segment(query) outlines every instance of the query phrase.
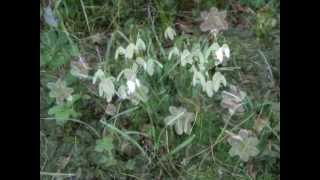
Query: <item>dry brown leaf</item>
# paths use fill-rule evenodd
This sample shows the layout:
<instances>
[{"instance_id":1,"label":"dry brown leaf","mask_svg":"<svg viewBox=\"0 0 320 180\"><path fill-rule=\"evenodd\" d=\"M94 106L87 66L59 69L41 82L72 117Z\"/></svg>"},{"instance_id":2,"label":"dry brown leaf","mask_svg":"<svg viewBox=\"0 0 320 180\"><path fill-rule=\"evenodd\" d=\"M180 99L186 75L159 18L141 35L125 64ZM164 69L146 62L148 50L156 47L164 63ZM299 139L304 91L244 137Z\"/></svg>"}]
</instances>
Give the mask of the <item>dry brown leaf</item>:
<instances>
[{"instance_id":1,"label":"dry brown leaf","mask_svg":"<svg viewBox=\"0 0 320 180\"><path fill-rule=\"evenodd\" d=\"M254 124L253 129L258 133L260 133L264 127L266 127L269 123L270 122L266 119L261 117L257 117Z\"/></svg>"},{"instance_id":2,"label":"dry brown leaf","mask_svg":"<svg viewBox=\"0 0 320 180\"><path fill-rule=\"evenodd\" d=\"M108 104L106 108L105 113L112 116L116 114L117 110L116 106L112 104Z\"/></svg>"},{"instance_id":3,"label":"dry brown leaf","mask_svg":"<svg viewBox=\"0 0 320 180\"><path fill-rule=\"evenodd\" d=\"M226 11L217 11L219 10L215 7L212 7L209 12L205 11L201 12L201 17L203 21L200 26L201 31L206 32L208 31L213 32L217 32L217 33L221 31L229 29L228 28L228 24L226 20L225 19L227 15Z\"/></svg>"},{"instance_id":4,"label":"dry brown leaf","mask_svg":"<svg viewBox=\"0 0 320 180\"><path fill-rule=\"evenodd\" d=\"M242 104L242 102L246 96L246 93L237 88L236 86L230 85L230 89L229 92L225 91L223 91L221 105L224 108L228 109L230 114L238 113L242 113L245 110Z\"/></svg>"}]
</instances>

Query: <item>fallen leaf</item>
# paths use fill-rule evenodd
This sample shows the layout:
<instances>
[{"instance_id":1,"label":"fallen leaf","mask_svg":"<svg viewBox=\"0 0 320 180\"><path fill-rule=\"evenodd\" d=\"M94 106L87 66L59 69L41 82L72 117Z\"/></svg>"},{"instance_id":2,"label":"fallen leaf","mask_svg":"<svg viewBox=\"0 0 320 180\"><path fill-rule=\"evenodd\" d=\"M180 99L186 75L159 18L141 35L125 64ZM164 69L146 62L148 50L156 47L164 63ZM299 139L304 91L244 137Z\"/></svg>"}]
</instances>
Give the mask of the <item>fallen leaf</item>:
<instances>
[{"instance_id":1,"label":"fallen leaf","mask_svg":"<svg viewBox=\"0 0 320 180\"><path fill-rule=\"evenodd\" d=\"M174 126L175 128L175 130L178 135L182 135L183 133L190 134L191 132L192 124L191 124L194 120L194 113L188 112L187 111L185 108L181 107L170 106L169 109L171 115L167 116L164 120L167 126Z\"/></svg>"},{"instance_id":2,"label":"fallen leaf","mask_svg":"<svg viewBox=\"0 0 320 180\"><path fill-rule=\"evenodd\" d=\"M247 174L251 176L250 177L254 180L256 180L257 171L254 169L254 164L251 162L249 162L246 167Z\"/></svg>"},{"instance_id":3,"label":"fallen leaf","mask_svg":"<svg viewBox=\"0 0 320 180\"><path fill-rule=\"evenodd\" d=\"M256 132L260 133L263 129L265 127L269 125L269 121L266 119L261 117L257 117L254 124L253 128Z\"/></svg>"},{"instance_id":4,"label":"fallen leaf","mask_svg":"<svg viewBox=\"0 0 320 180\"><path fill-rule=\"evenodd\" d=\"M47 87L51 90L50 91L49 96L53 98L56 98L56 103L60 105L63 104L64 100L65 100L72 96L70 95L73 93L73 89L67 87L65 82L60 79L59 79L54 83L48 83Z\"/></svg>"},{"instance_id":5,"label":"fallen leaf","mask_svg":"<svg viewBox=\"0 0 320 180\"><path fill-rule=\"evenodd\" d=\"M115 105L111 104L108 104L105 111L106 113L107 114L112 116L116 114L117 113L117 109Z\"/></svg>"},{"instance_id":6,"label":"fallen leaf","mask_svg":"<svg viewBox=\"0 0 320 180\"><path fill-rule=\"evenodd\" d=\"M83 59L84 58L80 56L78 60L72 61L71 62L71 68L70 72L72 75L81 79L83 78L87 78L87 76L88 78L89 68L87 64Z\"/></svg>"},{"instance_id":7,"label":"fallen leaf","mask_svg":"<svg viewBox=\"0 0 320 180\"><path fill-rule=\"evenodd\" d=\"M246 96L246 93L240 90L235 86L231 85L229 85L230 89L228 93L228 91L223 91L222 96L221 106L224 108L228 109L229 113L232 114L237 113L241 113L245 110L242 104L242 102Z\"/></svg>"},{"instance_id":8,"label":"fallen leaf","mask_svg":"<svg viewBox=\"0 0 320 180\"><path fill-rule=\"evenodd\" d=\"M229 144L232 146L230 150L229 149L229 154L232 156L239 156L240 159L246 162L248 161L250 157L254 157L254 156L258 155L259 151L256 146L258 145L259 141L256 137L252 136L249 131L245 130L240 130L238 135L230 136L228 140Z\"/></svg>"},{"instance_id":9,"label":"fallen leaf","mask_svg":"<svg viewBox=\"0 0 320 180\"><path fill-rule=\"evenodd\" d=\"M228 28L228 24L226 20L225 20L227 13L226 15L226 11L217 11L219 10L215 7L212 7L209 12L205 11L201 12L201 17L203 20L203 21L200 26L201 31L205 32L210 31L216 31L217 33L223 30L227 30Z\"/></svg>"}]
</instances>

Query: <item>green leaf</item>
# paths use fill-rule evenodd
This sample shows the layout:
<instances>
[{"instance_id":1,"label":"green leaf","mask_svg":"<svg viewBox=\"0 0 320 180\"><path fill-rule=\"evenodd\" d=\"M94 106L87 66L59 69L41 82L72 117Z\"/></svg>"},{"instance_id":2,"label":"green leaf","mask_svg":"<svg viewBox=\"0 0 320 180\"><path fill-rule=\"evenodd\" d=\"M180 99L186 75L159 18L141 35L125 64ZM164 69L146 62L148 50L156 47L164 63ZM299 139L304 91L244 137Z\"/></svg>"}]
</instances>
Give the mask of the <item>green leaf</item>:
<instances>
[{"instance_id":1,"label":"green leaf","mask_svg":"<svg viewBox=\"0 0 320 180\"><path fill-rule=\"evenodd\" d=\"M82 96L79 94L73 94L75 95L69 96L69 100L67 101L66 105L71 107L75 102L81 99L81 98L86 99L86 96Z\"/></svg>"},{"instance_id":2,"label":"green leaf","mask_svg":"<svg viewBox=\"0 0 320 180\"><path fill-rule=\"evenodd\" d=\"M247 136L249 135L244 133L246 133L245 130L239 130L242 131L242 136L239 131L239 135L233 136L231 136L228 140L229 144L232 146L230 150L229 149L229 154L232 156L236 156L237 154L240 158L242 160L246 162L248 161L250 157L254 157L254 156L258 155L259 151L256 146L258 145L259 141L256 137L251 136Z\"/></svg>"},{"instance_id":3,"label":"green leaf","mask_svg":"<svg viewBox=\"0 0 320 180\"><path fill-rule=\"evenodd\" d=\"M216 72L213 76L212 80L213 84L212 83L213 89L216 93L220 88L221 83L222 85L226 86L227 83L225 78L220 72Z\"/></svg>"},{"instance_id":4,"label":"green leaf","mask_svg":"<svg viewBox=\"0 0 320 180\"><path fill-rule=\"evenodd\" d=\"M72 117L76 118L79 114L75 112L73 108L65 105L56 105L49 109L48 114L51 116L55 116L53 117L57 119L56 120L57 124L62 125L69 119Z\"/></svg>"},{"instance_id":5,"label":"green leaf","mask_svg":"<svg viewBox=\"0 0 320 180\"><path fill-rule=\"evenodd\" d=\"M133 160L128 160L126 163L125 168L126 166L126 169L130 170L134 170L136 166L136 162Z\"/></svg>"},{"instance_id":6,"label":"green leaf","mask_svg":"<svg viewBox=\"0 0 320 180\"><path fill-rule=\"evenodd\" d=\"M197 136L193 135L190 137L182 143L179 145L173 150L168 154L172 155L175 154L181 150L188 145L192 143L191 142L195 139L194 138Z\"/></svg>"},{"instance_id":7,"label":"green leaf","mask_svg":"<svg viewBox=\"0 0 320 180\"><path fill-rule=\"evenodd\" d=\"M169 109L171 115L167 116L164 120L167 126L174 126L175 128L175 130L178 135L182 135L183 133L190 134L191 132L192 124L191 124L194 120L194 114L190 112L187 112L187 110L185 108L181 107L170 106Z\"/></svg>"},{"instance_id":8,"label":"green leaf","mask_svg":"<svg viewBox=\"0 0 320 180\"><path fill-rule=\"evenodd\" d=\"M70 97L73 92L73 89L71 88L66 87L66 83L60 79L59 79L54 83L48 83L47 86L50 90L49 96L53 98L56 98L56 103L60 105L61 104L63 104L65 100L66 100Z\"/></svg>"},{"instance_id":9,"label":"green leaf","mask_svg":"<svg viewBox=\"0 0 320 180\"><path fill-rule=\"evenodd\" d=\"M122 131L116 127L103 121L99 121L103 124L107 126L110 130L119 134L126 140L128 141L137 147L143 154L148 160L150 163L151 161L151 160L148 156L146 152L144 150L139 144L139 143L127 134Z\"/></svg>"},{"instance_id":10,"label":"green leaf","mask_svg":"<svg viewBox=\"0 0 320 180\"><path fill-rule=\"evenodd\" d=\"M163 66L159 61L155 60L153 61L161 68L163 68Z\"/></svg>"},{"instance_id":11,"label":"green leaf","mask_svg":"<svg viewBox=\"0 0 320 180\"><path fill-rule=\"evenodd\" d=\"M78 48L73 44L69 42L67 37L65 33L63 32L57 31L51 30L53 31L47 31L40 34L41 41L40 44L40 67L44 66L50 69L56 70L64 65L66 65L74 56L78 56Z\"/></svg>"},{"instance_id":12,"label":"green leaf","mask_svg":"<svg viewBox=\"0 0 320 180\"><path fill-rule=\"evenodd\" d=\"M112 143L113 139L110 137L103 137L103 138L96 141L95 151L99 152L110 151L114 148L113 144Z\"/></svg>"}]
</instances>

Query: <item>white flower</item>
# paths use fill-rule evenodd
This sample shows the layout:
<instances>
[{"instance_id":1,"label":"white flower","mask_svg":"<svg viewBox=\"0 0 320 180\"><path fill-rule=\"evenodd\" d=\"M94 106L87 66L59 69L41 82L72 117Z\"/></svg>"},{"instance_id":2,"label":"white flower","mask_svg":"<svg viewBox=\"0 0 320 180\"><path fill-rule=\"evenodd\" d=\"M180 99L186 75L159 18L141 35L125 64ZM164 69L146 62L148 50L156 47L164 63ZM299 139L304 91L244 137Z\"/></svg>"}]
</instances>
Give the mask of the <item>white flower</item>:
<instances>
[{"instance_id":1,"label":"white flower","mask_svg":"<svg viewBox=\"0 0 320 180\"><path fill-rule=\"evenodd\" d=\"M140 81L137 79L133 80L128 80L127 82L128 90L128 94L130 94L134 93L137 87L140 87Z\"/></svg>"},{"instance_id":2,"label":"white flower","mask_svg":"<svg viewBox=\"0 0 320 180\"><path fill-rule=\"evenodd\" d=\"M224 44L223 46L218 49L215 53L216 57L218 60L219 62L215 65L220 64L223 62L224 58L224 57L229 58L230 58L230 50L227 44Z\"/></svg>"},{"instance_id":3,"label":"white flower","mask_svg":"<svg viewBox=\"0 0 320 180\"><path fill-rule=\"evenodd\" d=\"M222 63L223 61L223 50L224 49L220 48L215 52L216 56L216 57L219 61L219 63Z\"/></svg>"},{"instance_id":4,"label":"white flower","mask_svg":"<svg viewBox=\"0 0 320 180\"><path fill-rule=\"evenodd\" d=\"M166 29L164 34L166 39L174 40L174 36L176 36L176 34L175 30L170 27L166 27L168 28Z\"/></svg>"},{"instance_id":5,"label":"white flower","mask_svg":"<svg viewBox=\"0 0 320 180\"><path fill-rule=\"evenodd\" d=\"M130 80L128 81L127 82L128 90L128 94L130 94L134 92L136 88L136 86L135 82L134 82Z\"/></svg>"},{"instance_id":6,"label":"white flower","mask_svg":"<svg viewBox=\"0 0 320 180\"><path fill-rule=\"evenodd\" d=\"M73 96L71 94L67 99L67 101L72 101L73 100Z\"/></svg>"},{"instance_id":7,"label":"white flower","mask_svg":"<svg viewBox=\"0 0 320 180\"><path fill-rule=\"evenodd\" d=\"M227 58L230 58L230 50L228 45L226 44L225 44L222 46L224 54Z\"/></svg>"},{"instance_id":8,"label":"white flower","mask_svg":"<svg viewBox=\"0 0 320 180\"><path fill-rule=\"evenodd\" d=\"M121 98L119 99L126 99L127 98L126 87L125 85L121 85L118 89L117 95Z\"/></svg>"},{"instance_id":9,"label":"white flower","mask_svg":"<svg viewBox=\"0 0 320 180\"><path fill-rule=\"evenodd\" d=\"M136 85L138 87L140 87L140 81L137 79L135 79Z\"/></svg>"}]
</instances>

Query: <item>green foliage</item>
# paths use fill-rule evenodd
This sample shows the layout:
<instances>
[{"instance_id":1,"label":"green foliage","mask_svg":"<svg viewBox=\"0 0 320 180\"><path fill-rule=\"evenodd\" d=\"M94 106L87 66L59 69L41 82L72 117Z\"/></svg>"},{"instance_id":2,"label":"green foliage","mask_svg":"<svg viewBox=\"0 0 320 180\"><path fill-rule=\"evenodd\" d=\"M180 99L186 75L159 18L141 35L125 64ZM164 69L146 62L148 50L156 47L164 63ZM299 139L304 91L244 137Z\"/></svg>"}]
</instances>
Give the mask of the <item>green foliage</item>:
<instances>
[{"instance_id":1,"label":"green foliage","mask_svg":"<svg viewBox=\"0 0 320 180\"><path fill-rule=\"evenodd\" d=\"M40 38L40 67L45 66L43 67L47 67L47 66L51 69L55 70L70 62L71 58L78 55L77 51L77 47L76 47L68 41L68 39L66 35L59 31L52 30L45 32L41 33Z\"/></svg>"},{"instance_id":2,"label":"green foliage","mask_svg":"<svg viewBox=\"0 0 320 180\"><path fill-rule=\"evenodd\" d=\"M56 105L49 109L48 114L52 116L56 119L57 124L62 125L63 125L69 120L67 119L73 118L77 118L80 114L75 111L71 106L65 104L63 105Z\"/></svg>"},{"instance_id":3,"label":"green foliage","mask_svg":"<svg viewBox=\"0 0 320 180\"><path fill-rule=\"evenodd\" d=\"M271 31L277 24L277 20L274 14L271 9L267 7L266 9L262 10L261 11L257 13L256 17L256 21L255 28L256 36L261 39L262 38L267 38L267 36Z\"/></svg>"},{"instance_id":4,"label":"green foliage","mask_svg":"<svg viewBox=\"0 0 320 180\"><path fill-rule=\"evenodd\" d=\"M259 8L268 3L275 1L276 0L240 0L240 2L241 4L249 6L253 8Z\"/></svg>"},{"instance_id":5,"label":"green foliage","mask_svg":"<svg viewBox=\"0 0 320 180\"><path fill-rule=\"evenodd\" d=\"M100 152L109 152L114 149L113 143L112 145L113 139L110 137L103 137L103 138L96 141L95 151Z\"/></svg>"}]
</instances>

